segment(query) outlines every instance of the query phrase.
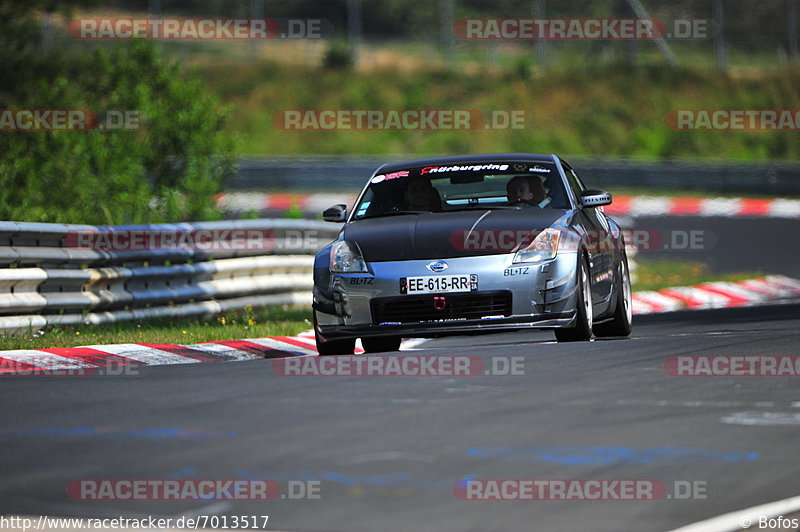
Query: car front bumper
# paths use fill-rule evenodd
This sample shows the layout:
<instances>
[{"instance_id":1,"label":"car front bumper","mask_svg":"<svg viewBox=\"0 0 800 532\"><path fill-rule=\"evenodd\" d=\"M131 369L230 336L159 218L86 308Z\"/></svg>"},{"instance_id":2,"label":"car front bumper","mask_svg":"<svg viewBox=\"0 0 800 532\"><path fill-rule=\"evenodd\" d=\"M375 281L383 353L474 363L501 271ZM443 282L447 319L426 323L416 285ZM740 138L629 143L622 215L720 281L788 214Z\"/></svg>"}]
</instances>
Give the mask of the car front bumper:
<instances>
[{"instance_id":1,"label":"car front bumper","mask_svg":"<svg viewBox=\"0 0 800 532\"><path fill-rule=\"evenodd\" d=\"M512 264L512 254L465 257L445 259L449 268L439 274L432 273L427 267L432 260L416 260L369 263L370 273L337 274L331 272L325 286L314 286L314 306L318 333L324 340L391 335L426 337L487 331L514 330L524 328L552 328L568 326L573 322L575 314L575 271L578 257L575 253L564 253L549 261L536 264ZM502 314L490 309L485 317L473 311L467 316L437 318L435 310L431 309L418 319L413 318L381 320L377 314L373 300L383 300L388 308L406 298L444 297L442 301L445 305L448 299L456 300L467 295L474 299L502 294L510 297L510 303ZM418 295L401 294L401 278L418 276L457 275L478 275L478 289L470 292Z\"/></svg>"}]
</instances>

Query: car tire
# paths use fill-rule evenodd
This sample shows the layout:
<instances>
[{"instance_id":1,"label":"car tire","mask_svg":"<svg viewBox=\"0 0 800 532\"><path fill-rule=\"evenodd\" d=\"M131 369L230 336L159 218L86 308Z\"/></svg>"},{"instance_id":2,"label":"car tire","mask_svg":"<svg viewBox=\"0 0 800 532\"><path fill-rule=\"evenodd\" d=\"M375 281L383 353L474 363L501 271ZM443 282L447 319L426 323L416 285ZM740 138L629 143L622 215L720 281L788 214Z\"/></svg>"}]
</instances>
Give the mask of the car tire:
<instances>
[{"instance_id":1,"label":"car tire","mask_svg":"<svg viewBox=\"0 0 800 532\"><path fill-rule=\"evenodd\" d=\"M362 345L366 353L375 353L397 351L399 350L401 342L401 338L396 336L385 336L383 337L369 337L361 339Z\"/></svg>"},{"instance_id":2,"label":"car tire","mask_svg":"<svg viewBox=\"0 0 800 532\"><path fill-rule=\"evenodd\" d=\"M319 335L317 328L316 312L314 310L313 315L313 324L314 328L316 345L319 356L353 355L355 348L355 339L350 339L323 341Z\"/></svg>"},{"instance_id":3,"label":"car tire","mask_svg":"<svg viewBox=\"0 0 800 532\"><path fill-rule=\"evenodd\" d=\"M557 342L589 341L592 336L593 312L591 294L591 286L587 261L585 256L581 255L576 273L576 315L574 324L572 326L559 328L554 330L555 335Z\"/></svg>"},{"instance_id":4,"label":"car tire","mask_svg":"<svg viewBox=\"0 0 800 532\"><path fill-rule=\"evenodd\" d=\"M620 261L620 270L617 281L617 299L612 320L594 326L593 331L597 337L626 337L630 335L632 326L632 295L629 268L627 258L624 254Z\"/></svg>"}]
</instances>

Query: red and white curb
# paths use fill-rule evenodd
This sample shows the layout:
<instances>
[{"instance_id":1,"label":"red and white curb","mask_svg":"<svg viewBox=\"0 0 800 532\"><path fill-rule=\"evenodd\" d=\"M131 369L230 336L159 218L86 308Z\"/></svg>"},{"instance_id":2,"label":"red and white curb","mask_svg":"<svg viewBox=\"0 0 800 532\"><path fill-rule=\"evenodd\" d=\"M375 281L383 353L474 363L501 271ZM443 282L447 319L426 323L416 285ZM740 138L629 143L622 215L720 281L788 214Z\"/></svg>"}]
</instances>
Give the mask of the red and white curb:
<instances>
[{"instance_id":1,"label":"red and white curb","mask_svg":"<svg viewBox=\"0 0 800 532\"><path fill-rule=\"evenodd\" d=\"M277 337L222 341L186 345L168 344L121 344L27 350L0 351L0 375L33 375L64 371L72 375L90 374L99 368L147 366L264 359L300 356L317 356L313 329L292 337ZM747 306L779 302L800 297L800 281L784 276L769 276L764 278L733 282L713 282L690 287L679 287L653 291L634 292L633 297L633 313L639 315L676 311ZM409 350L426 341L424 338L403 340L402 349ZM356 354L363 353L360 342L356 342Z\"/></svg>"},{"instance_id":2,"label":"red and white curb","mask_svg":"<svg viewBox=\"0 0 800 532\"><path fill-rule=\"evenodd\" d=\"M689 287L668 288L656 291L642 291L633 293L633 313L637 315L659 313L682 310L693 310L750 306L792 299L800 297L800 281L784 276L768 276L764 278L732 282L712 282Z\"/></svg>"},{"instance_id":3,"label":"red and white curb","mask_svg":"<svg viewBox=\"0 0 800 532\"><path fill-rule=\"evenodd\" d=\"M637 217L644 216L756 217L783 218L795 219L800 218L800 200L781 198L762 199L744 198L712 198L615 195L612 204L604 208L605 212L612 215ZM267 194L252 192L232 192L219 194L216 198L218 207L225 212L256 212L260 213L273 212L277 213L293 209L298 209L305 213L317 214L329 206L340 203L352 205L356 198L351 194Z\"/></svg>"},{"instance_id":4,"label":"red and white curb","mask_svg":"<svg viewBox=\"0 0 800 532\"><path fill-rule=\"evenodd\" d=\"M313 332L310 336L306 333L293 337L275 337L211 342L187 345L167 344L121 344L27 350L0 351L0 375L22 375L44 373L60 370L71 370L76 375L83 373L90 374L97 368L199 363L317 355Z\"/></svg>"},{"instance_id":5,"label":"red and white curb","mask_svg":"<svg viewBox=\"0 0 800 532\"><path fill-rule=\"evenodd\" d=\"M71 375L75 376L95 374L98 368L119 368L143 366L185 364L263 359L318 355L313 328L292 337L284 336L210 342L189 345L140 343L99 345L64 348L50 348L38 350L14 350L0 351L0 375ZM427 339L409 339L403 341L402 349L412 349ZM364 350L358 339L354 354L362 354Z\"/></svg>"}]
</instances>

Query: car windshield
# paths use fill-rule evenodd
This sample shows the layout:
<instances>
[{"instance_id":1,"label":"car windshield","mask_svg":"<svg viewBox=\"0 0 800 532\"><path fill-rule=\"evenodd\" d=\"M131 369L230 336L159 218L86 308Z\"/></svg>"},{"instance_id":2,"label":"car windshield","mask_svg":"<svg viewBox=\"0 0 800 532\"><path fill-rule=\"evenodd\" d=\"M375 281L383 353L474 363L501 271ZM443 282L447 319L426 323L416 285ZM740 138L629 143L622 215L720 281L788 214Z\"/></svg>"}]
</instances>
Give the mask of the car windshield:
<instances>
[{"instance_id":1,"label":"car windshield","mask_svg":"<svg viewBox=\"0 0 800 532\"><path fill-rule=\"evenodd\" d=\"M417 167L376 175L371 179L368 189L355 209L354 219L399 215L456 211L470 209L514 209L531 208L570 209L570 204L557 169L551 162L519 162Z\"/></svg>"}]
</instances>

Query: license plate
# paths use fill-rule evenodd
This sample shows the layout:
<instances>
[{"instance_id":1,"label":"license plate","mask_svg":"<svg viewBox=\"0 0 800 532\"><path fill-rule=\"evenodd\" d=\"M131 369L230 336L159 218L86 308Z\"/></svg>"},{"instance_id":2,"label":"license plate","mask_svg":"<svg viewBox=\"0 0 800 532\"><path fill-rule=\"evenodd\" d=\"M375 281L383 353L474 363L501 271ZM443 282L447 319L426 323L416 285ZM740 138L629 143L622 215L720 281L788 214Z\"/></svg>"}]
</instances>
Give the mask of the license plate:
<instances>
[{"instance_id":1,"label":"license plate","mask_svg":"<svg viewBox=\"0 0 800 532\"><path fill-rule=\"evenodd\" d=\"M478 278L477 274L466 274L462 275L449 275L423 276L403 278L400 279L400 290L402 294L452 293L474 291L478 289Z\"/></svg>"}]
</instances>

